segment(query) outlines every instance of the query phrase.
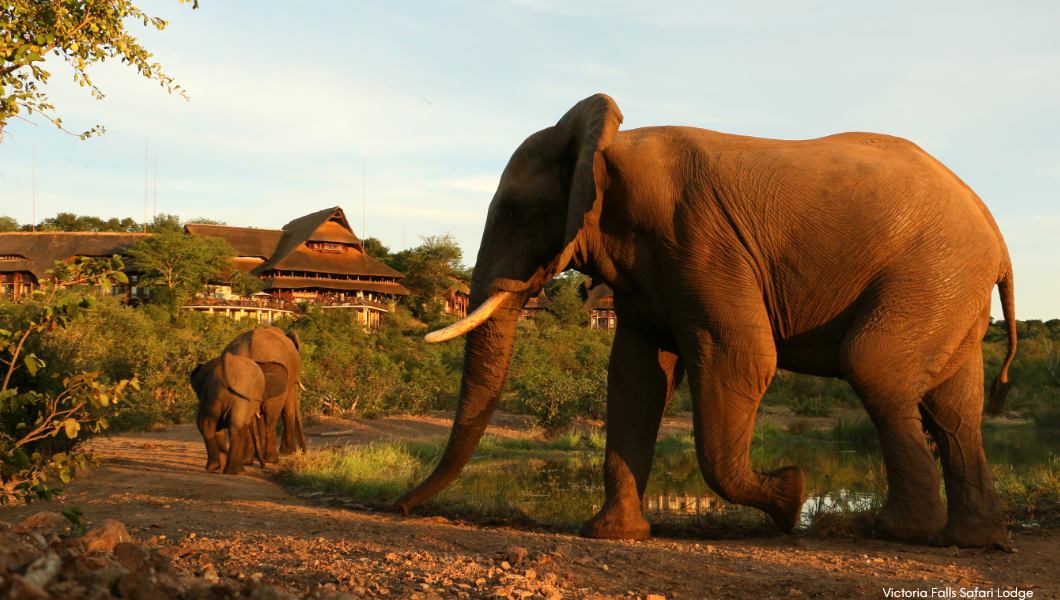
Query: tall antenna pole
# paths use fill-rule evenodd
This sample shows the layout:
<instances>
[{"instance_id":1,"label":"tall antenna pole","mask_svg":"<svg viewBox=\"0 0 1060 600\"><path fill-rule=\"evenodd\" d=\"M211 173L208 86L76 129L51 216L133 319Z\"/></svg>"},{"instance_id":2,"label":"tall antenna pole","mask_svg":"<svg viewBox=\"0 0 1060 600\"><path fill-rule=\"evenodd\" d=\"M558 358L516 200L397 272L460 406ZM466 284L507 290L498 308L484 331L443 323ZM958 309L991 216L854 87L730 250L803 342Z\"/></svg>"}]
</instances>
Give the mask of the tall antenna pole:
<instances>
[{"instance_id":1,"label":"tall antenna pole","mask_svg":"<svg viewBox=\"0 0 1060 600\"><path fill-rule=\"evenodd\" d=\"M145 188L144 211L144 219L143 232L147 234L148 194L149 157L149 135L145 139Z\"/></svg>"},{"instance_id":2,"label":"tall antenna pole","mask_svg":"<svg viewBox=\"0 0 1060 600\"><path fill-rule=\"evenodd\" d=\"M365 238L365 190L366 186L365 179L365 161L362 157L362 237L361 235L362 243Z\"/></svg>"},{"instance_id":3,"label":"tall antenna pole","mask_svg":"<svg viewBox=\"0 0 1060 600\"><path fill-rule=\"evenodd\" d=\"M35 214L35 143L32 148L32 231L35 232L36 221Z\"/></svg>"},{"instance_id":4,"label":"tall antenna pole","mask_svg":"<svg viewBox=\"0 0 1060 600\"><path fill-rule=\"evenodd\" d=\"M154 167L154 174L153 207L153 217L157 218L157 152L155 156Z\"/></svg>"}]
</instances>

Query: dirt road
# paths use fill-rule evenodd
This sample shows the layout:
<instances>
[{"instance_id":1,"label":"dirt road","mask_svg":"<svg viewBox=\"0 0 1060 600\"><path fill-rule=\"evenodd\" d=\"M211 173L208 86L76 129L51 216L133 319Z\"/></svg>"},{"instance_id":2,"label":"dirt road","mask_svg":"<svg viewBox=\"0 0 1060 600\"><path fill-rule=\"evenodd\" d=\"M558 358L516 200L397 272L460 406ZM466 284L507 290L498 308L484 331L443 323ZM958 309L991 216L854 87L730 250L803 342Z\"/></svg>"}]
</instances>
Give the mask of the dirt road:
<instances>
[{"instance_id":1,"label":"dirt road","mask_svg":"<svg viewBox=\"0 0 1060 600\"><path fill-rule=\"evenodd\" d=\"M224 580L260 575L281 589L300 592L324 584L360 597L432 599L469 597L556 598L718 598L759 599L779 597L884 598L886 590L926 590L928 598L948 586L957 599L964 589L990 590L992 599L1027 590L1035 598L1060 598L1060 535L1025 537L1013 541L1014 552L954 550L870 540L856 543L785 537L716 542L657 539L641 542L590 541L568 534L475 526L433 518L408 517L322 506L293 495L254 469L239 478L204 472L204 446L193 424L148 433L124 435L93 441L103 466L70 484L67 495L54 503L0 508L0 521L15 523L39 511L78 505L92 522L114 519L124 522L137 541L163 550L185 574L198 576L211 569ZM313 447L391 438L434 437L448 432L443 418L419 417L356 422L317 421L306 429ZM498 415L490 432L508 436L526 423L520 417ZM323 431L353 431L344 437L319 437ZM684 424L672 421L667 428L678 429Z\"/></svg>"}]
</instances>

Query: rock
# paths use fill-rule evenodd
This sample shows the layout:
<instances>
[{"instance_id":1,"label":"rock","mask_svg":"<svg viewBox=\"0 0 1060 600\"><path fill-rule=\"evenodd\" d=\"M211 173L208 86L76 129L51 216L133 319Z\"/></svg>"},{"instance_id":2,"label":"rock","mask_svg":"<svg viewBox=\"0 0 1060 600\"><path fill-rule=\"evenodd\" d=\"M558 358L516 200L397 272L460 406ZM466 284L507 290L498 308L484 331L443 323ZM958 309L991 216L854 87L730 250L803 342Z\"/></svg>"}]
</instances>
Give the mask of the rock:
<instances>
[{"instance_id":1,"label":"rock","mask_svg":"<svg viewBox=\"0 0 1060 600\"><path fill-rule=\"evenodd\" d=\"M535 551L530 553L527 557L528 559L536 564L539 564L543 562L548 558L547 555L539 551Z\"/></svg>"},{"instance_id":2,"label":"rock","mask_svg":"<svg viewBox=\"0 0 1060 600\"><path fill-rule=\"evenodd\" d=\"M45 588L58 573L61 567L62 562L57 555L53 553L49 554L34 561L27 569L25 573L25 577L26 581L39 588Z\"/></svg>"},{"instance_id":3,"label":"rock","mask_svg":"<svg viewBox=\"0 0 1060 600\"><path fill-rule=\"evenodd\" d=\"M502 561L500 565L502 569L506 571L510 569L511 567L510 563L506 561Z\"/></svg>"},{"instance_id":4,"label":"rock","mask_svg":"<svg viewBox=\"0 0 1060 600\"><path fill-rule=\"evenodd\" d=\"M556 543L552 543L549 547L549 554L555 557L560 558L569 558L574 556L569 547Z\"/></svg>"},{"instance_id":5,"label":"rock","mask_svg":"<svg viewBox=\"0 0 1060 600\"><path fill-rule=\"evenodd\" d=\"M509 564L518 564L528 556L528 552L525 548L517 546L508 547L507 556Z\"/></svg>"},{"instance_id":6,"label":"rock","mask_svg":"<svg viewBox=\"0 0 1060 600\"><path fill-rule=\"evenodd\" d=\"M214 584L219 583L219 577L217 573L214 569L211 568L206 570L203 574L203 579L207 580Z\"/></svg>"},{"instance_id":7,"label":"rock","mask_svg":"<svg viewBox=\"0 0 1060 600\"><path fill-rule=\"evenodd\" d=\"M112 552L115 560L124 568L134 571L138 571L144 568L150 557L150 555L138 545L128 542L122 542L115 545Z\"/></svg>"},{"instance_id":8,"label":"rock","mask_svg":"<svg viewBox=\"0 0 1060 600\"><path fill-rule=\"evenodd\" d=\"M122 542L130 542L131 538L123 523L115 520L106 520L99 526L94 528L81 538L83 544L86 552L103 551L110 551L114 549L116 545Z\"/></svg>"},{"instance_id":9,"label":"rock","mask_svg":"<svg viewBox=\"0 0 1060 600\"><path fill-rule=\"evenodd\" d=\"M11 600L47 600L51 597L47 592L26 579L26 578L13 573L10 577L11 582L7 593L4 599Z\"/></svg>"},{"instance_id":10,"label":"rock","mask_svg":"<svg viewBox=\"0 0 1060 600\"><path fill-rule=\"evenodd\" d=\"M665 600L665 597L661 595L653 594L648 594L645 600Z\"/></svg>"},{"instance_id":11,"label":"rock","mask_svg":"<svg viewBox=\"0 0 1060 600\"><path fill-rule=\"evenodd\" d=\"M19 533L25 532L32 529L39 529L43 530L52 529L69 526L70 522L62 514L55 512L49 512L45 511L36 514L26 519L14 527L15 531Z\"/></svg>"}]
</instances>

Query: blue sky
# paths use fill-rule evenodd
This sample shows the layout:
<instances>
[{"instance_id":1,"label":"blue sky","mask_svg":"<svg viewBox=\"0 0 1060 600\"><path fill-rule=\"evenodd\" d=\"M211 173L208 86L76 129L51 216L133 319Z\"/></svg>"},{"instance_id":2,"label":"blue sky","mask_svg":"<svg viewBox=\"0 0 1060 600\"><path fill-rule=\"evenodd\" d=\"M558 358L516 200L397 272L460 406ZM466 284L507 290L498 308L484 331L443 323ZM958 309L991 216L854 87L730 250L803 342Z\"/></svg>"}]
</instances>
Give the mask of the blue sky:
<instances>
[{"instance_id":1,"label":"blue sky","mask_svg":"<svg viewBox=\"0 0 1060 600\"><path fill-rule=\"evenodd\" d=\"M600 91L615 97L626 118L623 128L676 124L765 137L800 139L847 131L873 131L909 138L948 165L985 199L1004 233L1015 265L1019 318L1060 318L1060 197L1060 4L1045 2L671 2L512 0L485 2L321 2L205 0L197 12L172 0L141 3L142 8L171 22L163 33L132 25L133 30L192 97L189 103L111 61L89 72L108 97L97 102L75 84L66 65L53 63L50 93L67 127L77 131L102 123L108 134L82 142L42 123L38 128L14 121L0 147L0 213L31 221L31 147L37 150L37 220L64 211L108 217L142 216L144 203L144 143L150 135L151 161L158 160L158 212L218 219L233 225L278 228L294 217L334 205L342 205L360 235L363 161L367 175L365 232L396 249L417 244L420 236L450 232L461 242L467 263L474 262L487 206L508 156L527 135L552 124L576 101Z\"/></svg>"}]
</instances>

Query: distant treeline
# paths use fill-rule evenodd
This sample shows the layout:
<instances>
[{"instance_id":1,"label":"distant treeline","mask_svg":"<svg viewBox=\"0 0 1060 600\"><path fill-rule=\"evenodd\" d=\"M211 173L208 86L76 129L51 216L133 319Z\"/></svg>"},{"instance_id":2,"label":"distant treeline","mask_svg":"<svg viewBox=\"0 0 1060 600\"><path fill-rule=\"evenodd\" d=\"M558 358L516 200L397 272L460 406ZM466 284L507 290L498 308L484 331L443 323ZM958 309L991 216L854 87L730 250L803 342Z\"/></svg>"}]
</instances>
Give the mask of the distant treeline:
<instances>
[{"instance_id":1,"label":"distant treeline","mask_svg":"<svg viewBox=\"0 0 1060 600\"><path fill-rule=\"evenodd\" d=\"M35 230L41 232L143 232L145 225L143 221L130 218L114 218L104 219L99 217L60 212L56 216L44 219L35 226ZM180 230L184 223L194 223L223 225L224 223L201 217L182 222L178 216L164 213L155 216L146 225L147 233L161 233ZM19 224L17 220L5 215L0 215L0 232L33 231L34 224Z\"/></svg>"}]
</instances>

